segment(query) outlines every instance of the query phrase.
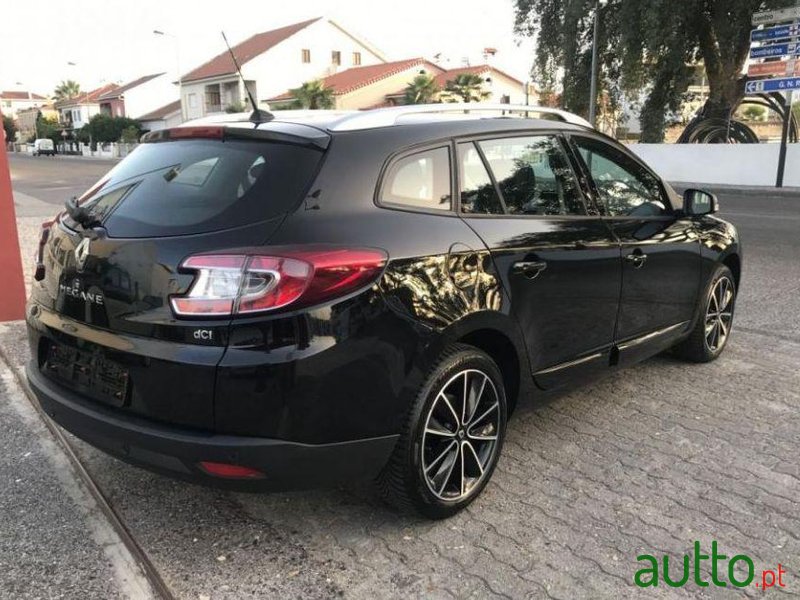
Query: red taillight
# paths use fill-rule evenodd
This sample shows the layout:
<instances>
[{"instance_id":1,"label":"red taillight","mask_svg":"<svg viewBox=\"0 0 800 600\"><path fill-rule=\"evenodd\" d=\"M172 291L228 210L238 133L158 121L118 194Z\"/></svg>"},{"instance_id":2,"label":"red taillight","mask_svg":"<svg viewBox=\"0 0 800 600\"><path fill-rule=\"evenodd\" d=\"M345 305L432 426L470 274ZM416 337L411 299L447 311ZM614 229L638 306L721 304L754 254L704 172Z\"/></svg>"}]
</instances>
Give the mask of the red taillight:
<instances>
[{"instance_id":1,"label":"red taillight","mask_svg":"<svg viewBox=\"0 0 800 600\"><path fill-rule=\"evenodd\" d=\"M196 255L185 260L180 267L197 272L188 293L171 298L173 310L178 316L189 317L245 315L287 307L298 308L322 303L349 294L374 282L382 271L387 259L386 252L376 249L349 249L322 247L297 248L273 247L268 255L242 255L238 254Z\"/></svg>"},{"instance_id":2,"label":"red taillight","mask_svg":"<svg viewBox=\"0 0 800 600\"><path fill-rule=\"evenodd\" d=\"M222 139L224 132L224 128L220 126L209 126L205 127L199 126L190 126L186 127L178 127L169 130L169 139L175 139L198 138L217 139Z\"/></svg>"},{"instance_id":3,"label":"red taillight","mask_svg":"<svg viewBox=\"0 0 800 600\"><path fill-rule=\"evenodd\" d=\"M146 143L183 139L224 139L225 128L221 126L186 126L159 130L147 133L141 137L141 141Z\"/></svg>"},{"instance_id":4,"label":"red taillight","mask_svg":"<svg viewBox=\"0 0 800 600\"><path fill-rule=\"evenodd\" d=\"M217 477L232 479L260 479L264 477L264 473L256 469L239 465L206 461L200 461L199 466L208 474Z\"/></svg>"}]
</instances>

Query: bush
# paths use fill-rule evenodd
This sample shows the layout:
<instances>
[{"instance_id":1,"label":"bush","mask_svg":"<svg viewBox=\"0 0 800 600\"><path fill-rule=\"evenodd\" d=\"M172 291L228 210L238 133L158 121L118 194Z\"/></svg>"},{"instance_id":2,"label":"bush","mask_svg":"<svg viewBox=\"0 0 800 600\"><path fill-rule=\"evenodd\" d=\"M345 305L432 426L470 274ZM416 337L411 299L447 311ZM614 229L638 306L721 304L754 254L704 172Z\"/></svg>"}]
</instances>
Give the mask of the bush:
<instances>
[{"instance_id":1,"label":"bush","mask_svg":"<svg viewBox=\"0 0 800 600\"><path fill-rule=\"evenodd\" d=\"M15 121L9 116L3 114L3 129L5 133L5 142L16 142L16 137L17 129Z\"/></svg>"},{"instance_id":2,"label":"bush","mask_svg":"<svg viewBox=\"0 0 800 600\"><path fill-rule=\"evenodd\" d=\"M121 140L124 132L127 130L127 135L133 137L136 141L141 133L141 128L137 121L124 117L114 117L104 114L97 114L91 118L89 122L77 132L77 137L79 141L86 142L91 141L95 143L104 143L117 142Z\"/></svg>"},{"instance_id":3,"label":"bush","mask_svg":"<svg viewBox=\"0 0 800 600\"><path fill-rule=\"evenodd\" d=\"M764 121L766 114L766 110L764 107L756 105L747 105L742 111L741 113L744 119L751 121Z\"/></svg>"},{"instance_id":4,"label":"bush","mask_svg":"<svg viewBox=\"0 0 800 600\"><path fill-rule=\"evenodd\" d=\"M128 126L121 132L120 141L124 143L137 143L141 135L141 130L136 126Z\"/></svg>"}]
</instances>

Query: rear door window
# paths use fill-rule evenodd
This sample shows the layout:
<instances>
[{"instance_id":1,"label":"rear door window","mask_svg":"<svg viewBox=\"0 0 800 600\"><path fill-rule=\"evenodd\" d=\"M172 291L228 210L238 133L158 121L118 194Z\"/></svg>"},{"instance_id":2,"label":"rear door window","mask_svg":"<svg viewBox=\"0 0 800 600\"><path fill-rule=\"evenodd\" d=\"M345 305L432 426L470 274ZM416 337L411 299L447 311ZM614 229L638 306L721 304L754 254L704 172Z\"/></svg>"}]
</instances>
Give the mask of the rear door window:
<instances>
[{"instance_id":1,"label":"rear door window","mask_svg":"<svg viewBox=\"0 0 800 600\"><path fill-rule=\"evenodd\" d=\"M193 234L233 228L275 217L292 209L300 200L312 181L322 156L322 151L298 145L260 141L182 140L141 144L135 151L108 173L102 182L81 198L81 204L102 222L111 237L154 237Z\"/></svg>"},{"instance_id":2,"label":"rear door window","mask_svg":"<svg viewBox=\"0 0 800 600\"><path fill-rule=\"evenodd\" d=\"M460 194L460 205L462 213L471 214L504 214L504 209L494 184L478 151L473 142L458 143Z\"/></svg>"}]
</instances>

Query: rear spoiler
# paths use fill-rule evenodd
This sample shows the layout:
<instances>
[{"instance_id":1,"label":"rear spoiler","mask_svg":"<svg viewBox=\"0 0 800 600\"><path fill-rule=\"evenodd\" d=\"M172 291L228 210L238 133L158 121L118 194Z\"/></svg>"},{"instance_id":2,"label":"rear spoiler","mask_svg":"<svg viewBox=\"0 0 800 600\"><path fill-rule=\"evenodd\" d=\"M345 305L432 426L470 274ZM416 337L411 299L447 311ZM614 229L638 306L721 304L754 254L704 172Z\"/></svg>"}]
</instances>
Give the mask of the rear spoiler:
<instances>
[{"instance_id":1,"label":"rear spoiler","mask_svg":"<svg viewBox=\"0 0 800 600\"><path fill-rule=\"evenodd\" d=\"M301 124L274 121L257 128L251 126L231 125L207 126L182 126L154 131L144 134L139 141L143 143L153 143L191 139L211 139L223 141L236 139L243 140L258 140L292 144L313 147L323 150L327 149L331 138L330 134L318 128Z\"/></svg>"}]
</instances>

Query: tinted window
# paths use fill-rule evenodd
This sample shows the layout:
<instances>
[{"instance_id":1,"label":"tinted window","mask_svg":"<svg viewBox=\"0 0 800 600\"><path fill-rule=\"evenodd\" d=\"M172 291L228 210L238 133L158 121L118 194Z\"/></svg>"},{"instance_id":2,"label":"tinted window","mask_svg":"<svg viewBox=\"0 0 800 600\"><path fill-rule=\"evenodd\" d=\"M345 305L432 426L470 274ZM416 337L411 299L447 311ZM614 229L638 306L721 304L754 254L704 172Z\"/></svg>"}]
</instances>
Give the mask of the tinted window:
<instances>
[{"instance_id":1,"label":"tinted window","mask_svg":"<svg viewBox=\"0 0 800 600\"><path fill-rule=\"evenodd\" d=\"M103 181L81 198L81 204L102 221L111 237L148 237L199 233L236 227L274 217L291 209L299 200L313 177L322 154L318 151L297 145L242 141L189 140L142 144L106 175Z\"/></svg>"},{"instance_id":2,"label":"tinted window","mask_svg":"<svg viewBox=\"0 0 800 600\"><path fill-rule=\"evenodd\" d=\"M578 186L563 149L554 136L530 136L484 141L479 142L499 187L509 214L552 215L584 215L585 211Z\"/></svg>"},{"instance_id":3,"label":"tinted window","mask_svg":"<svg viewBox=\"0 0 800 600\"><path fill-rule=\"evenodd\" d=\"M473 143L463 143L458 145L459 153L459 177L461 192L461 211L470 214L502 214L504 210L499 197L479 153Z\"/></svg>"},{"instance_id":4,"label":"tinted window","mask_svg":"<svg viewBox=\"0 0 800 600\"><path fill-rule=\"evenodd\" d=\"M396 161L389 169L384 181L381 198L382 202L416 208L438 210L451 210L451 189L449 148L442 147L407 156Z\"/></svg>"},{"instance_id":5,"label":"tinted window","mask_svg":"<svg viewBox=\"0 0 800 600\"><path fill-rule=\"evenodd\" d=\"M635 161L618 150L600 141L586 138L574 138L574 142L596 186L601 202L605 208L606 214L613 216L658 216L668 212L660 181Z\"/></svg>"}]
</instances>

